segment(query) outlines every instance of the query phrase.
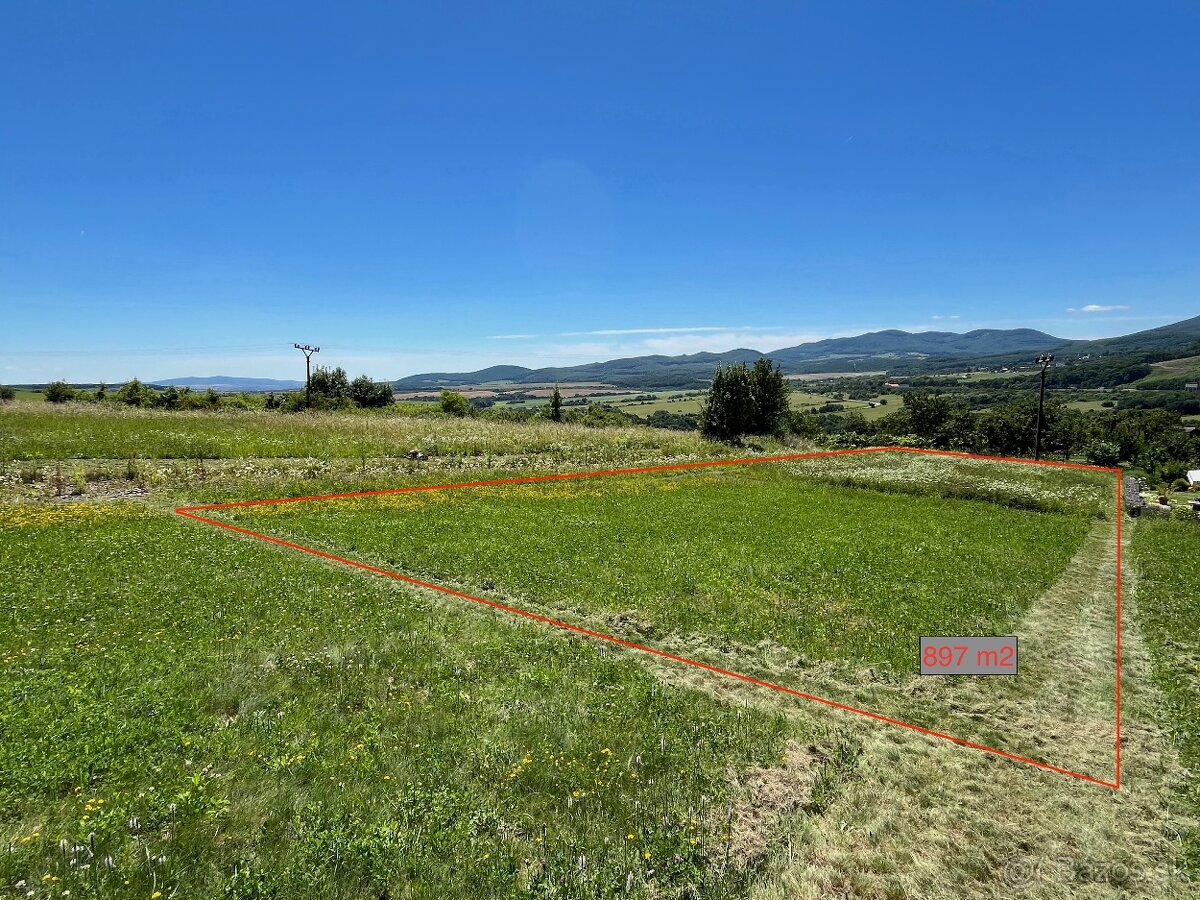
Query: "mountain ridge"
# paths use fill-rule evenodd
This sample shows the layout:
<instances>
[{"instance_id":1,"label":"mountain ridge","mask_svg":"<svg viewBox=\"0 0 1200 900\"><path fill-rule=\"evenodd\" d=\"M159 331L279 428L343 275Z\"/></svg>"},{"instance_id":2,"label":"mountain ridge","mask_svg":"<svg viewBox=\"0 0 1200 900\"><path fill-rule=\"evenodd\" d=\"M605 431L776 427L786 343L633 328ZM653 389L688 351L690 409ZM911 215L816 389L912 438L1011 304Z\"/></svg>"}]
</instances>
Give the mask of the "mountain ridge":
<instances>
[{"instance_id":1,"label":"mountain ridge","mask_svg":"<svg viewBox=\"0 0 1200 900\"><path fill-rule=\"evenodd\" d=\"M1175 346L1182 349L1200 339L1200 315L1186 320L1122 336L1092 340L1065 339L1031 328L999 329L974 329L964 333L941 331L911 332L891 328L850 337L830 338L765 352L747 348L673 356L657 355L636 356L571 366L538 368L495 366L473 372L419 374L395 380L392 385L400 392L429 390L501 380L521 384L564 382L598 382L639 389L704 387L717 364L749 363L768 355L787 375L874 369L913 375L923 369L943 370L954 366L1011 365L1030 360L1036 353L1110 354L1156 351ZM511 376L500 379L486 377L491 371L509 369Z\"/></svg>"}]
</instances>

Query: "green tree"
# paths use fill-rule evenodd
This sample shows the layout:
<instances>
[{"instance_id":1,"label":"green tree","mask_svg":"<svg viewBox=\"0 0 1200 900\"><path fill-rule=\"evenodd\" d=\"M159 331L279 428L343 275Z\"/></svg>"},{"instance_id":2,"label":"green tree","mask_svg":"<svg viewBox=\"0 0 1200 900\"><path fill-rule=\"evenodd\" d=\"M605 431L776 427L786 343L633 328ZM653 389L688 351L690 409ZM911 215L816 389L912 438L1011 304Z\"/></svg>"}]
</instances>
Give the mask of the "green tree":
<instances>
[{"instance_id":1,"label":"green tree","mask_svg":"<svg viewBox=\"0 0 1200 900\"><path fill-rule=\"evenodd\" d=\"M75 398L75 392L73 388L64 381L59 380L48 384L45 389L45 398L47 402L56 403L63 403Z\"/></svg>"},{"instance_id":2,"label":"green tree","mask_svg":"<svg viewBox=\"0 0 1200 900\"><path fill-rule=\"evenodd\" d=\"M562 397L557 384L555 384L550 400L549 407L549 418L557 423L562 421Z\"/></svg>"},{"instance_id":3,"label":"green tree","mask_svg":"<svg viewBox=\"0 0 1200 900\"><path fill-rule=\"evenodd\" d=\"M1079 409L1056 408L1054 416L1044 436L1044 446L1047 451L1061 453L1065 461L1069 460L1072 454L1079 451L1092 435L1089 420Z\"/></svg>"},{"instance_id":4,"label":"green tree","mask_svg":"<svg viewBox=\"0 0 1200 900\"><path fill-rule=\"evenodd\" d=\"M356 405L363 408L380 408L390 405L393 401L393 392L391 384L387 382L374 382L368 375L364 374L356 378L350 385L350 396Z\"/></svg>"},{"instance_id":5,"label":"green tree","mask_svg":"<svg viewBox=\"0 0 1200 900\"><path fill-rule=\"evenodd\" d=\"M751 396L753 405L753 413L751 427L752 433L764 435L774 435L782 432L790 409L789 393L790 389L779 367L766 357L761 357L755 363L749 374Z\"/></svg>"},{"instance_id":6,"label":"green tree","mask_svg":"<svg viewBox=\"0 0 1200 900\"><path fill-rule=\"evenodd\" d=\"M15 391L11 386L4 385L0 387L0 401L9 402L15 400Z\"/></svg>"},{"instance_id":7,"label":"green tree","mask_svg":"<svg viewBox=\"0 0 1200 900\"><path fill-rule=\"evenodd\" d=\"M951 417L952 411L950 400L943 395L920 392L909 392L904 394L904 413L907 418L909 432L928 444L937 445L943 443L945 429Z\"/></svg>"},{"instance_id":8,"label":"green tree","mask_svg":"<svg viewBox=\"0 0 1200 900\"><path fill-rule=\"evenodd\" d=\"M345 370L340 367L331 370L324 367L318 367L311 375L311 392L313 396L335 401L351 399L350 384Z\"/></svg>"},{"instance_id":9,"label":"green tree","mask_svg":"<svg viewBox=\"0 0 1200 900\"><path fill-rule=\"evenodd\" d=\"M180 408L183 402L183 397L190 392L186 387L182 391L174 385L169 385L163 391L156 396L157 405L170 410L176 410Z\"/></svg>"},{"instance_id":10,"label":"green tree","mask_svg":"<svg viewBox=\"0 0 1200 900\"><path fill-rule=\"evenodd\" d=\"M750 371L743 362L725 367L718 365L714 372L713 380L700 415L700 432L707 438L725 441L735 441L750 433L754 425L754 405L751 384Z\"/></svg>"},{"instance_id":11,"label":"green tree","mask_svg":"<svg viewBox=\"0 0 1200 900\"><path fill-rule=\"evenodd\" d=\"M1086 460L1093 465L1107 467L1117 467L1120 462L1120 448L1115 442L1101 440L1092 440L1085 448L1084 452Z\"/></svg>"},{"instance_id":12,"label":"green tree","mask_svg":"<svg viewBox=\"0 0 1200 900\"><path fill-rule=\"evenodd\" d=\"M465 417L472 414L473 409L468 399L461 393L444 389L440 393L440 405L443 412L456 417Z\"/></svg>"},{"instance_id":13,"label":"green tree","mask_svg":"<svg viewBox=\"0 0 1200 900\"><path fill-rule=\"evenodd\" d=\"M153 405L155 398L155 393L138 379L134 379L120 387L115 395L117 400L128 405L139 407L145 407Z\"/></svg>"},{"instance_id":14,"label":"green tree","mask_svg":"<svg viewBox=\"0 0 1200 900\"><path fill-rule=\"evenodd\" d=\"M823 436L824 432L820 418L811 412L796 410L790 412L787 421L788 431L799 437L814 440Z\"/></svg>"}]
</instances>

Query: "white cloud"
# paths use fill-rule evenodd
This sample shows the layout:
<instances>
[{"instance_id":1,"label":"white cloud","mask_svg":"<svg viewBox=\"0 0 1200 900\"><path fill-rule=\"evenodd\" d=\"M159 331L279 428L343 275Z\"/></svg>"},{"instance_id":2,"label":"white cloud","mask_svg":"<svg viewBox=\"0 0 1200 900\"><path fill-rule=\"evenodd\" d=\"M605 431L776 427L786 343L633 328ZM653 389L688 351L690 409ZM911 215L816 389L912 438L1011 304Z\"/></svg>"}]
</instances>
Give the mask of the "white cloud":
<instances>
[{"instance_id":1,"label":"white cloud","mask_svg":"<svg viewBox=\"0 0 1200 900\"><path fill-rule=\"evenodd\" d=\"M717 332L729 330L729 326L694 326L690 327L669 327L647 328L613 329L560 333L558 337L605 336L618 336L648 334L663 334L705 332Z\"/></svg>"},{"instance_id":2,"label":"white cloud","mask_svg":"<svg viewBox=\"0 0 1200 900\"><path fill-rule=\"evenodd\" d=\"M500 335L492 335L487 337L488 340L527 340L539 338L539 335L533 334L502 334Z\"/></svg>"},{"instance_id":3,"label":"white cloud","mask_svg":"<svg viewBox=\"0 0 1200 900\"><path fill-rule=\"evenodd\" d=\"M1088 304L1079 308L1072 307L1065 310L1069 313L1102 313L1116 311L1128 310L1130 307L1126 305L1110 305Z\"/></svg>"},{"instance_id":4,"label":"white cloud","mask_svg":"<svg viewBox=\"0 0 1200 900\"><path fill-rule=\"evenodd\" d=\"M961 315L947 315L935 314L930 317L931 319L936 320L957 320L961 319Z\"/></svg>"}]
</instances>

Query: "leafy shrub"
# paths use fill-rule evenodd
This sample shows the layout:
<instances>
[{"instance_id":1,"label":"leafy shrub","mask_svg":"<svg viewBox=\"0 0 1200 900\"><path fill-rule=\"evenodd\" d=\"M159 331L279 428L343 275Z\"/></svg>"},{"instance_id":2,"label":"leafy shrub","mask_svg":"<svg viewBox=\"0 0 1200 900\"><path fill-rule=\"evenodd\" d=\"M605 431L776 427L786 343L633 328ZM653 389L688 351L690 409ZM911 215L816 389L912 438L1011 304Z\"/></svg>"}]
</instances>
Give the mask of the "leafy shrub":
<instances>
[{"instance_id":1,"label":"leafy shrub","mask_svg":"<svg viewBox=\"0 0 1200 900\"><path fill-rule=\"evenodd\" d=\"M391 384L387 382L374 382L368 375L364 374L357 377L349 386L350 397L357 406L364 408L381 408L393 404L393 390Z\"/></svg>"},{"instance_id":2,"label":"leafy shrub","mask_svg":"<svg viewBox=\"0 0 1200 900\"><path fill-rule=\"evenodd\" d=\"M0 388L0 401L13 401L15 398L15 390L11 387L3 384Z\"/></svg>"},{"instance_id":3,"label":"leafy shrub","mask_svg":"<svg viewBox=\"0 0 1200 900\"><path fill-rule=\"evenodd\" d=\"M138 379L135 378L118 389L115 396L117 400L128 405L138 407L148 407L154 405L155 399L155 393Z\"/></svg>"},{"instance_id":4,"label":"leafy shrub","mask_svg":"<svg viewBox=\"0 0 1200 900\"><path fill-rule=\"evenodd\" d=\"M1096 440L1089 443L1085 449L1085 456L1089 463L1099 466L1114 467L1120 463L1120 449L1118 445L1109 441Z\"/></svg>"},{"instance_id":5,"label":"leafy shrub","mask_svg":"<svg viewBox=\"0 0 1200 900\"><path fill-rule=\"evenodd\" d=\"M600 404L589 404L581 410L570 410L565 417L568 422L595 428L627 426L630 422L630 418L613 407Z\"/></svg>"},{"instance_id":6,"label":"leafy shrub","mask_svg":"<svg viewBox=\"0 0 1200 900\"><path fill-rule=\"evenodd\" d=\"M467 398L461 393L443 389L440 396L440 405L443 412L456 417L465 417L472 414L473 409Z\"/></svg>"},{"instance_id":7,"label":"leafy shrub","mask_svg":"<svg viewBox=\"0 0 1200 900\"><path fill-rule=\"evenodd\" d=\"M51 383L46 386L45 393L45 398L47 402L56 403L63 403L75 398L75 390L68 384L64 381L59 380Z\"/></svg>"},{"instance_id":8,"label":"leafy shrub","mask_svg":"<svg viewBox=\"0 0 1200 900\"><path fill-rule=\"evenodd\" d=\"M315 406L318 397L335 400L351 398L350 384L345 370L340 367L331 370L324 367L319 367L311 374L310 388Z\"/></svg>"}]
</instances>

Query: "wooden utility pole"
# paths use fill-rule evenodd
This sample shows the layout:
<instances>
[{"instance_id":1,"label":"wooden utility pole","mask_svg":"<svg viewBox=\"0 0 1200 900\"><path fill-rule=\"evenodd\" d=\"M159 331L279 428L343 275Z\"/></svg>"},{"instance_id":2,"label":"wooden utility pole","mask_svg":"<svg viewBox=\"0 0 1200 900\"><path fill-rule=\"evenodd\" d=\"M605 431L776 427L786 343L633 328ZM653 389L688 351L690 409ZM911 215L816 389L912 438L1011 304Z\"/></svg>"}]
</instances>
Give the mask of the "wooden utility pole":
<instances>
[{"instance_id":1,"label":"wooden utility pole","mask_svg":"<svg viewBox=\"0 0 1200 900\"><path fill-rule=\"evenodd\" d=\"M311 406L311 360L312 354L320 351L320 347L314 347L307 345L302 345L298 343L294 343L294 348L301 350L304 354L306 359L306 407Z\"/></svg>"},{"instance_id":2,"label":"wooden utility pole","mask_svg":"<svg viewBox=\"0 0 1200 900\"><path fill-rule=\"evenodd\" d=\"M1035 460L1040 460L1040 454L1042 438L1044 401L1046 373L1048 367L1053 364L1055 358L1053 354L1042 354L1034 361L1041 366L1040 377L1040 388L1035 443Z\"/></svg>"}]
</instances>

